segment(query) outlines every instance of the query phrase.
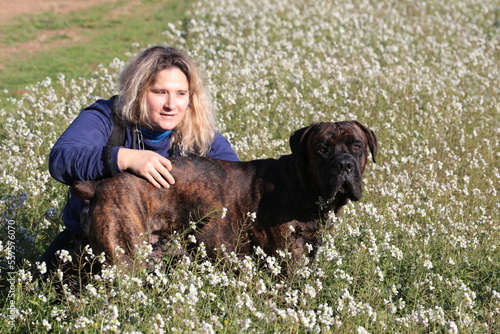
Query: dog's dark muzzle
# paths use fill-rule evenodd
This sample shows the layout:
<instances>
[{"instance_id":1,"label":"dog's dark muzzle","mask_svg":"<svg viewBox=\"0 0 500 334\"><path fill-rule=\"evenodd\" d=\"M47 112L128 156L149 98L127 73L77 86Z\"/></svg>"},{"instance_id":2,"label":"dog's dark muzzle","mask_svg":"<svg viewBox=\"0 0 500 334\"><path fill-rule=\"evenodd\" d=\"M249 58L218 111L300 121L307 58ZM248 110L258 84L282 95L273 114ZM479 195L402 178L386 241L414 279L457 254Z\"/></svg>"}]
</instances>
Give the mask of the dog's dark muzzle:
<instances>
[{"instance_id":1,"label":"dog's dark muzzle","mask_svg":"<svg viewBox=\"0 0 500 334\"><path fill-rule=\"evenodd\" d=\"M351 174L354 169L356 166L354 160L349 157L343 157L336 159L333 163L333 167L336 173L340 173Z\"/></svg>"},{"instance_id":2,"label":"dog's dark muzzle","mask_svg":"<svg viewBox=\"0 0 500 334\"><path fill-rule=\"evenodd\" d=\"M356 162L350 157L345 155L336 159L331 163L330 176L330 184L326 186L325 192L329 194L331 199L340 195L345 196L351 200L356 201L360 199L362 195L361 184L361 179Z\"/></svg>"}]
</instances>

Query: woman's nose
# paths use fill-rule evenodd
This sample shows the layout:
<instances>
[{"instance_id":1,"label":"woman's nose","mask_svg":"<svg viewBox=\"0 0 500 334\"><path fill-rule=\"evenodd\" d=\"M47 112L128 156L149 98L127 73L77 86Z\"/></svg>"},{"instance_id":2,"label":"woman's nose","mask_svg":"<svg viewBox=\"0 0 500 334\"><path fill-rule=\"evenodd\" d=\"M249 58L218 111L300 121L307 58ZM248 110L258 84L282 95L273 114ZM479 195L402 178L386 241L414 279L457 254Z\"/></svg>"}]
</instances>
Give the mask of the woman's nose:
<instances>
[{"instance_id":1,"label":"woman's nose","mask_svg":"<svg viewBox=\"0 0 500 334\"><path fill-rule=\"evenodd\" d=\"M170 109L174 109L175 107L175 101L174 97L169 94L166 94L165 100L164 104L165 108Z\"/></svg>"}]
</instances>

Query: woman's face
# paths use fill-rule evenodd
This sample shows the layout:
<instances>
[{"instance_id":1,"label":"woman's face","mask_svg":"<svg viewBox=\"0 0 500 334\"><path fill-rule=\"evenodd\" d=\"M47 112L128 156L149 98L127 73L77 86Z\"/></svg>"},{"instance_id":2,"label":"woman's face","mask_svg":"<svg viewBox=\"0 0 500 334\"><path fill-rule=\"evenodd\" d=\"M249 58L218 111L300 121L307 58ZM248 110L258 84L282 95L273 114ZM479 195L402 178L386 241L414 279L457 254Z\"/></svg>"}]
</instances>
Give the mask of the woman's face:
<instances>
[{"instance_id":1,"label":"woman's face","mask_svg":"<svg viewBox=\"0 0 500 334\"><path fill-rule=\"evenodd\" d=\"M146 101L152 128L156 132L163 132L174 129L180 123L184 117L190 101L188 80L184 73L178 68L164 69L158 73L154 84L150 87L146 93Z\"/></svg>"}]
</instances>

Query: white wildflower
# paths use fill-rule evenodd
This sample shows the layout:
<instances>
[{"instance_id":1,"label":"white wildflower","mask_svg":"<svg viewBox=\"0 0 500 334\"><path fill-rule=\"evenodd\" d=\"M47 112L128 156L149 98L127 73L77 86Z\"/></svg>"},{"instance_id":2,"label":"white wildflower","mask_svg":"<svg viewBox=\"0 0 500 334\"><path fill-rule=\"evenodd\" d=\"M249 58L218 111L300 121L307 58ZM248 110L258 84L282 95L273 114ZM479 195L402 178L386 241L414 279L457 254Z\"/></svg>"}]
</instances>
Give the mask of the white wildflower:
<instances>
[{"instance_id":1,"label":"white wildflower","mask_svg":"<svg viewBox=\"0 0 500 334\"><path fill-rule=\"evenodd\" d=\"M45 262L36 262L36 267L39 272L43 275L43 274L47 273L47 267Z\"/></svg>"},{"instance_id":2,"label":"white wildflower","mask_svg":"<svg viewBox=\"0 0 500 334\"><path fill-rule=\"evenodd\" d=\"M52 325L47 321L49 320L43 319L42 322L42 326L46 329L44 330L50 331L52 329Z\"/></svg>"},{"instance_id":3,"label":"white wildflower","mask_svg":"<svg viewBox=\"0 0 500 334\"><path fill-rule=\"evenodd\" d=\"M433 267L433 263L429 260L431 259L425 259L424 263L423 264L424 267L428 269L432 269Z\"/></svg>"},{"instance_id":4,"label":"white wildflower","mask_svg":"<svg viewBox=\"0 0 500 334\"><path fill-rule=\"evenodd\" d=\"M225 208L222 208L221 213L221 217L223 220L226 216L227 214L227 208L223 207Z\"/></svg>"},{"instance_id":5,"label":"white wildflower","mask_svg":"<svg viewBox=\"0 0 500 334\"><path fill-rule=\"evenodd\" d=\"M189 235L187 238L189 243L191 243L195 244L197 241L196 237L194 236L196 235Z\"/></svg>"},{"instance_id":6,"label":"white wildflower","mask_svg":"<svg viewBox=\"0 0 500 334\"><path fill-rule=\"evenodd\" d=\"M370 334L370 332L366 330L363 326L359 326L357 329L357 333L360 334Z\"/></svg>"},{"instance_id":7,"label":"white wildflower","mask_svg":"<svg viewBox=\"0 0 500 334\"><path fill-rule=\"evenodd\" d=\"M72 261L72 259L71 255L70 255L68 250L62 249L57 251L56 254L63 263L70 262Z\"/></svg>"}]
</instances>

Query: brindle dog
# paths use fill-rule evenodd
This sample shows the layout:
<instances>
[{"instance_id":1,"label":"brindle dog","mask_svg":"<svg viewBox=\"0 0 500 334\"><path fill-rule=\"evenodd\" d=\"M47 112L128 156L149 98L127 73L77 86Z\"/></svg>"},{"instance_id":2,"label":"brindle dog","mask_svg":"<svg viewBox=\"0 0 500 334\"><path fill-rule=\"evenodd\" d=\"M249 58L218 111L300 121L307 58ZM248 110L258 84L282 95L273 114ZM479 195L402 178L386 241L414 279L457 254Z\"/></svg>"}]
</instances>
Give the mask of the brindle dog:
<instances>
[{"instance_id":1,"label":"brindle dog","mask_svg":"<svg viewBox=\"0 0 500 334\"><path fill-rule=\"evenodd\" d=\"M336 215L349 200L358 201L362 195L362 176L367 160L369 149L374 163L378 147L377 138L373 131L356 121L340 122L318 122L294 132L290 139L292 154L275 159L256 160L245 162L231 162L207 158L191 157L169 158L173 164L172 174L177 181L170 189L157 189L146 180L129 173L124 173L112 178L95 181L78 181L73 186L74 194L89 199L88 212L83 216L82 223L95 252L104 252L109 260L130 261L134 256L134 246L146 240L160 249L165 249L174 232L179 233L194 234L198 243L204 243L208 256L215 257L221 246L240 255L252 254L258 245L266 254L274 255L280 250L288 250L296 261L304 256L313 256L321 239L319 234L321 222L326 220L329 212L333 210ZM196 230L189 230L190 222L199 222ZM117 255L116 246L120 246L126 253Z\"/></svg>"}]
</instances>

